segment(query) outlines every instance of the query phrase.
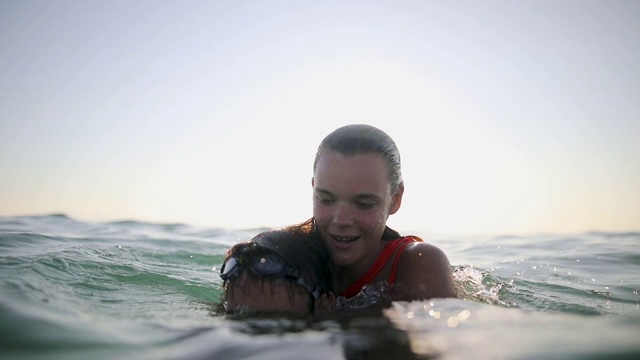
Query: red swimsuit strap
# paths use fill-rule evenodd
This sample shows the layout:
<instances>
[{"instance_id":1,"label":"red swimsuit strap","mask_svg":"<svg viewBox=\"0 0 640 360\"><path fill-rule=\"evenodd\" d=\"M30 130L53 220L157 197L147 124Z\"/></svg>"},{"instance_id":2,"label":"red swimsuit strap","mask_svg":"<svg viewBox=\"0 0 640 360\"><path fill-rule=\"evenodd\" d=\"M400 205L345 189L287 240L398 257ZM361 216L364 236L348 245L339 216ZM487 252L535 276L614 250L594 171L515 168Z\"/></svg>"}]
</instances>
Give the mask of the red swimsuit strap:
<instances>
[{"instance_id":1,"label":"red swimsuit strap","mask_svg":"<svg viewBox=\"0 0 640 360\"><path fill-rule=\"evenodd\" d=\"M401 254L407 246L410 243L414 242L413 238L404 238L401 240L403 240L397 252L393 262L391 272L388 279L388 283L392 285L395 281L396 273L397 269L397 265Z\"/></svg>"},{"instance_id":2,"label":"red swimsuit strap","mask_svg":"<svg viewBox=\"0 0 640 360\"><path fill-rule=\"evenodd\" d=\"M389 283L392 284L395 279L395 274L398 260L400 254L409 243L422 240L419 238L411 236L405 237L389 241L385 246L376 260L369 270L359 279L339 295L346 298L350 298L356 295L361 291L363 286L374 280L375 278L384 267L399 246L401 247L400 249L396 254L393 265L391 274L389 278Z\"/></svg>"}]
</instances>

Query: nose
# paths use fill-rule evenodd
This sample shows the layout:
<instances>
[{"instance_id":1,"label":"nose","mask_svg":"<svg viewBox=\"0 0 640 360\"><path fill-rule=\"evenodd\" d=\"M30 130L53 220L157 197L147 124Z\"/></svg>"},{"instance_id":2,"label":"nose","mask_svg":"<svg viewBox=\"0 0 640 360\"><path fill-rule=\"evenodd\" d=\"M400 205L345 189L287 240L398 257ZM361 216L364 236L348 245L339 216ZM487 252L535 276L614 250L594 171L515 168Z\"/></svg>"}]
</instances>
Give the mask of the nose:
<instances>
[{"instance_id":1,"label":"nose","mask_svg":"<svg viewBox=\"0 0 640 360\"><path fill-rule=\"evenodd\" d=\"M353 225L354 221L353 213L351 208L348 204L342 203L338 203L336 207L335 206L335 211L333 215L333 221L334 225L342 227Z\"/></svg>"}]
</instances>

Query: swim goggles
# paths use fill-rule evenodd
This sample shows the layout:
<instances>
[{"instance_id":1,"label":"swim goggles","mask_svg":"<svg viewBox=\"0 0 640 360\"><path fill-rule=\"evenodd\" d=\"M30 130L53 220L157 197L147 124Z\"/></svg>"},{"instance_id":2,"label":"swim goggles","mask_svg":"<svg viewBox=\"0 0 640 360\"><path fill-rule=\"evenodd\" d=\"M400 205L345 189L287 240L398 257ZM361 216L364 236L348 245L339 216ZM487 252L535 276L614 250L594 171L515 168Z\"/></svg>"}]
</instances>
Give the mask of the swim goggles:
<instances>
[{"instance_id":1,"label":"swim goggles","mask_svg":"<svg viewBox=\"0 0 640 360\"><path fill-rule=\"evenodd\" d=\"M255 274L264 278L275 279L281 278L286 279L292 279L298 284L302 286L317 300L320 296L319 290L314 289L307 285L302 277L296 270L284 261L281 257L274 253L267 252L260 254L256 254L250 257L243 254L231 256L226 259L221 268L220 273L220 277L224 282L239 275L239 270L247 268Z\"/></svg>"}]
</instances>

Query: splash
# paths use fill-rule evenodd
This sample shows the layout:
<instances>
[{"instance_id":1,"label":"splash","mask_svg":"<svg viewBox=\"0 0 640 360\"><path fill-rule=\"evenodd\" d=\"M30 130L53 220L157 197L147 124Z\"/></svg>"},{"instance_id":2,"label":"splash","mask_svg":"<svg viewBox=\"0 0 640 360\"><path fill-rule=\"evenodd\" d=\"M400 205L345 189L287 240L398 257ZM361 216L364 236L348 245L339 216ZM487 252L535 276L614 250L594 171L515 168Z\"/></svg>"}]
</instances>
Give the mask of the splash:
<instances>
[{"instance_id":1,"label":"splash","mask_svg":"<svg viewBox=\"0 0 640 360\"><path fill-rule=\"evenodd\" d=\"M489 304L495 304L509 307L512 306L501 298L507 288L513 286L499 280L486 271L482 271L475 269L470 265L462 265L456 267L453 271L454 284L457 297L462 299L480 301Z\"/></svg>"},{"instance_id":2,"label":"splash","mask_svg":"<svg viewBox=\"0 0 640 360\"><path fill-rule=\"evenodd\" d=\"M391 303L391 285L385 281L367 285L362 288L362 289L357 295L351 298L338 297L336 300L336 308L338 311L347 310L358 310L372 307L383 306Z\"/></svg>"}]
</instances>

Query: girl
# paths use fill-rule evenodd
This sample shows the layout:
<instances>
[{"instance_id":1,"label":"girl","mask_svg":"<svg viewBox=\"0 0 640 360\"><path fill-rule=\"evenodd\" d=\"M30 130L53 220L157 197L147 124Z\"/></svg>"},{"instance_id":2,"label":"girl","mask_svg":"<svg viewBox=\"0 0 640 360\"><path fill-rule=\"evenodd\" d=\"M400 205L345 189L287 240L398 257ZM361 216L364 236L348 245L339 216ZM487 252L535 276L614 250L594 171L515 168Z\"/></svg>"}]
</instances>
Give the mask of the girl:
<instances>
[{"instance_id":1,"label":"girl","mask_svg":"<svg viewBox=\"0 0 640 360\"><path fill-rule=\"evenodd\" d=\"M372 126L358 124L341 127L330 134L320 143L314 162L312 183L313 191L313 218L316 230L321 236L331 256L334 293L340 297L337 306L354 308L388 304L392 301L406 301L448 297L455 297L450 263L446 255L438 248L414 236L403 236L385 225L389 215L396 213L401 205L404 188L401 172L400 155L395 143L386 133Z\"/></svg>"}]
</instances>

